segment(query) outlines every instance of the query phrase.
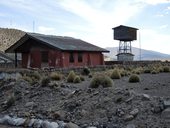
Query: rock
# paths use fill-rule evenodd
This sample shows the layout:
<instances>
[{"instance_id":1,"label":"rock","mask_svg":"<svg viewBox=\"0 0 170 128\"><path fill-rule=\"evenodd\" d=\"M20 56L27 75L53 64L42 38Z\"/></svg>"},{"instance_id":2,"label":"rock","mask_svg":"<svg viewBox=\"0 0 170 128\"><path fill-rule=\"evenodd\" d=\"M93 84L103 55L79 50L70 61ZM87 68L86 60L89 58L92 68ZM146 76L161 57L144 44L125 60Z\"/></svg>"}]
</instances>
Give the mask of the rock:
<instances>
[{"instance_id":1,"label":"rock","mask_svg":"<svg viewBox=\"0 0 170 128\"><path fill-rule=\"evenodd\" d=\"M135 128L137 127L133 124L129 124L125 127L128 128Z\"/></svg>"},{"instance_id":2,"label":"rock","mask_svg":"<svg viewBox=\"0 0 170 128\"><path fill-rule=\"evenodd\" d=\"M50 122L46 121L43 121L41 125L42 128L50 128L51 126Z\"/></svg>"},{"instance_id":3,"label":"rock","mask_svg":"<svg viewBox=\"0 0 170 128\"><path fill-rule=\"evenodd\" d=\"M47 121L43 121L41 124L41 128L58 128L60 126L55 122L51 122L51 123Z\"/></svg>"},{"instance_id":4,"label":"rock","mask_svg":"<svg viewBox=\"0 0 170 128\"><path fill-rule=\"evenodd\" d=\"M160 106L159 105L155 105L152 109L153 113L158 113L162 112L162 110Z\"/></svg>"},{"instance_id":5,"label":"rock","mask_svg":"<svg viewBox=\"0 0 170 128\"><path fill-rule=\"evenodd\" d=\"M170 108L165 109L162 113L161 116L161 118L162 118L166 120L170 120Z\"/></svg>"},{"instance_id":6,"label":"rock","mask_svg":"<svg viewBox=\"0 0 170 128\"><path fill-rule=\"evenodd\" d=\"M66 124L64 128L79 128L79 126L71 122L70 122Z\"/></svg>"},{"instance_id":7,"label":"rock","mask_svg":"<svg viewBox=\"0 0 170 128\"><path fill-rule=\"evenodd\" d=\"M124 117L124 121L130 121L134 119L134 116L132 115L127 115Z\"/></svg>"},{"instance_id":8,"label":"rock","mask_svg":"<svg viewBox=\"0 0 170 128\"><path fill-rule=\"evenodd\" d=\"M123 98L121 97L123 96L119 96L115 97L115 103L117 103L121 102Z\"/></svg>"},{"instance_id":9,"label":"rock","mask_svg":"<svg viewBox=\"0 0 170 128\"><path fill-rule=\"evenodd\" d=\"M40 128L43 121L38 119L35 119L33 124L33 128Z\"/></svg>"},{"instance_id":10,"label":"rock","mask_svg":"<svg viewBox=\"0 0 170 128\"><path fill-rule=\"evenodd\" d=\"M126 112L122 111L124 110L120 108L116 110L116 115L120 117L121 117L126 114L124 113Z\"/></svg>"},{"instance_id":11,"label":"rock","mask_svg":"<svg viewBox=\"0 0 170 128\"><path fill-rule=\"evenodd\" d=\"M10 116L6 115L4 117L0 119L0 124L8 124L8 120L12 119L11 118Z\"/></svg>"},{"instance_id":12,"label":"rock","mask_svg":"<svg viewBox=\"0 0 170 128\"><path fill-rule=\"evenodd\" d=\"M31 119L28 124L28 127L32 127L34 123L34 121L37 119Z\"/></svg>"},{"instance_id":13,"label":"rock","mask_svg":"<svg viewBox=\"0 0 170 128\"><path fill-rule=\"evenodd\" d=\"M35 105L35 103L33 102L27 102L25 105L25 107L34 107Z\"/></svg>"},{"instance_id":14,"label":"rock","mask_svg":"<svg viewBox=\"0 0 170 128\"><path fill-rule=\"evenodd\" d=\"M86 128L96 128L98 127L91 126L89 127Z\"/></svg>"},{"instance_id":15,"label":"rock","mask_svg":"<svg viewBox=\"0 0 170 128\"><path fill-rule=\"evenodd\" d=\"M131 115L135 116L133 117L137 116L138 112L139 114L139 109L135 108L137 109L135 109L130 112L130 116Z\"/></svg>"},{"instance_id":16,"label":"rock","mask_svg":"<svg viewBox=\"0 0 170 128\"><path fill-rule=\"evenodd\" d=\"M67 124L62 121L58 121L59 127L60 128L64 128L65 126Z\"/></svg>"},{"instance_id":17,"label":"rock","mask_svg":"<svg viewBox=\"0 0 170 128\"><path fill-rule=\"evenodd\" d=\"M165 108L166 108L170 107L170 100L166 100L162 102L164 103L163 104Z\"/></svg>"},{"instance_id":18,"label":"rock","mask_svg":"<svg viewBox=\"0 0 170 128\"><path fill-rule=\"evenodd\" d=\"M142 100L151 100L151 97L147 94L142 94Z\"/></svg>"},{"instance_id":19,"label":"rock","mask_svg":"<svg viewBox=\"0 0 170 128\"><path fill-rule=\"evenodd\" d=\"M66 115L64 111L60 110L61 111L58 111L53 114L52 115L53 118L59 120L64 120L65 119L65 115Z\"/></svg>"},{"instance_id":20,"label":"rock","mask_svg":"<svg viewBox=\"0 0 170 128\"><path fill-rule=\"evenodd\" d=\"M131 102L134 98L133 96L131 97L124 101L127 103Z\"/></svg>"},{"instance_id":21,"label":"rock","mask_svg":"<svg viewBox=\"0 0 170 128\"><path fill-rule=\"evenodd\" d=\"M47 127L50 128L58 128L59 127L58 123L54 122L51 122L51 127Z\"/></svg>"},{"instance_id":22,"label":"rock","mask_svg":"<svg viewBox=\"0 0 170 128\"><path fill-rule=\"evenodd\" d=\"M16 126L20 126L24 125L24 124L26 120L27 119L19 118L12 118L12 119L14 122L14 124L12 125Z\"/></svg>"}]
</instances>

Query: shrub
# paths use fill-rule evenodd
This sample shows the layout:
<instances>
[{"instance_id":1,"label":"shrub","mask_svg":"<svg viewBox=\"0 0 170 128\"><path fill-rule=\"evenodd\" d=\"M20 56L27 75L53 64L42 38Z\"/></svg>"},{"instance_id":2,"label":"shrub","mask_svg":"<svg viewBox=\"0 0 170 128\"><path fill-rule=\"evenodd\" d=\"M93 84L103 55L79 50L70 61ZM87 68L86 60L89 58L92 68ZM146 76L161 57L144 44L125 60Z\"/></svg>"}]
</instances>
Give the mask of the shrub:
<instances>
[{"instance_id":1,"label":"shrub","mask_svg":"<svg viewBox=\"0 0 170 128\"><path fill-rule=\"evenodd\" d=\"M149 68L145 68L147 69L144 69L144 73L151 73L151 70Z\"/></svg>"},{"instance_id":2,"label":"shrub","mask_svg":"<svg viewBox=\"0 0 170 128\"><path fill-rule=\"evenodd\" d=\"M22 79L26 81L31 84L32 84L33 81L32 80L29 76L23 76Z\"/></svg>"},{"instance_id":3,"label":"shrub","mask_svg":"<svg viewBox=\"0 0 170 128\"><path fill-rule=\"evenodd\" d=\"M168 66L164 66L163 68L163 72L170 72L170 68Z\"/></svg>"},{"instance_id":4,"label":"shrub","mask_svg":"<svg viewBox=\"0 0 170 128\"><path fill-rule=\"evenodd\" d=\"M127 71L123 69L121 70L120 71L121 77L126 76L127 76Z\"/></svg>"},{"instance_id":5,"label":"shrub","mask_svg":"<svg viewBox=\"0 0 170 128\"><path fill-rule=\"evenodd\" d=\"M84 81L86 79L82 76L80 76L81 81Z\"/></svg>"},{"instance_id":6,"label":"shrub","mask_svg":"<svg viewBox=\"0 0 170 128\"><path fill-rule=\"evenodd\" d=\"M93 76L91 73L87 76L90 78L94 77Z\"/></svg>"},{"instance_id":7,"label":"shrub","mask_svg":"<svg viewBox=\"0 0 170 128\"><path fill-rule=\"evenodd\" d=\"M158 67L158 72L163 72L164 71L163 67L159 66L161 67Z\"/></svg>"},{"instance_id":8,"label":"shrub","mask_svg":"<svg viewBox=\"0 0 170 128\"><path fill-rule=\"evenodd\" d=\"M58 80L56 81L61 80L61 75L55 72L53 72L50 74L50 78L53 80Z\"/></svg>"},{"instance_id":9,"label":"shrub","mask_svg":"<svg viewBox=\"0 0 170 128\"><path fill-rule=\"evenodd\" d=\"M111 78L114 79L120 79L121 77L121 75L118 69L114 69L111 75Z\"/></svg>"},{"instance_id":10,"label":"shrub","mask_svg":"<svg viewBox=\"0 0 170 128\"><path fill-rule=\"evenodd\" d=\"M159 72L155 70L154 70L150 73L153 74L157 74Z\"/></svg>"},{"instance_id":11,"label":"shrub","mask_svg":"<svg viewBox=\"0 0 170 128\"><path fill-rule=\"evenodd\" d=\"M132 74L129 78L129 82L132 83L140 82L140 77L136 74Z\"/></svg>"},{"instance_id":12,"label":"shrub","mask_svg":"<svg viewBox=\"0 0 170 128\"><path fill-rule=\"evenodd\" d=\"M72 81L75 83L80 83L81 81L81 80L79 76L75 76L74 80Z\"/></svg>"},{"instance_id":13,"label":"shrub","mask_svg":"<svg viewBox=\"0 0 170 128\"><path fill-rule=\"evenodd\" d=\"M50 78L48 77L43 77L41 81L41 84L44 88L44 86L48 86L48 85L50 82Z\"/></svg>"},{"instance_id":14,"label":"shrub","mask_svg":"<svg viewBox=\"0 0 170 128\"><path fill-rule=\"evenodd\" d=\"M70 71L70 72L67 78L67 82L73 82L75 77L76 77L76 75L74 71Z\"/></svg>"},{"instance_id":15,"label":"shrub","mask_svg":"<svg viewBox=\"0 0 170 128\"><path fill-rule=\"evenodd\" d=\"M41 77L39 73L40 72L35 71L31 73L30 76L31 77L34 79L39 81Z\"/></svg>"},{"instance_id":16,"label":"shrub","mask_svg":"<svg viewBox=\"0 0 170 128\"><path fill-rule=\"evenodd\" d=\"M92 88L96 88L100 86L98 85L102 85L104 87L111 87L113 84L113 82L111 78L105 75L101 75L103 74L99 75L95 75L92 79L90 83L90 87Z\"/></svg>"},{"instance_id":17,"label":"shrub","mask_svg":"<svg viewBox=\"0 0 170 128\"><path fill-rule=\"evenodd\" d=\"M90 73L90 69L87 67L86 66L83 70L83 74L85 75L89 75Z\"/></svg>"}]
</instances>

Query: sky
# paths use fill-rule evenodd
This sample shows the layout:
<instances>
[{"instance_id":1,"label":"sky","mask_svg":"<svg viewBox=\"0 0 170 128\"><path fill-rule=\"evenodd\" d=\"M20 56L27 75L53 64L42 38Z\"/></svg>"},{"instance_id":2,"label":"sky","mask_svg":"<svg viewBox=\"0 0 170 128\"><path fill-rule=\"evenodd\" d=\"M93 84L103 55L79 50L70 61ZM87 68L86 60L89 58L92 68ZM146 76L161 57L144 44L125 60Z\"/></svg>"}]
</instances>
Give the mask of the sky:
<instances>
[{"instance_id":1,"label":"sky","mask_svg":"<svg viewBox=\"0 0 170 128\"><path fill-rule=\"evenodd\" d=\"M137 41L132 42L132 47L140 47L140 43L142 49L152 50L168 54L170 54L170 0L0 0L0 28L14 28L22 30L28 32L33 32L45 34L50 35L65 36L69 36L83 40L93 44L104 48L109 47L118 47L119 42L113 39L113 32L112 28L120 25L124 25L133 27L138 28L138 37Z\"/></svg>"}]
</instances>

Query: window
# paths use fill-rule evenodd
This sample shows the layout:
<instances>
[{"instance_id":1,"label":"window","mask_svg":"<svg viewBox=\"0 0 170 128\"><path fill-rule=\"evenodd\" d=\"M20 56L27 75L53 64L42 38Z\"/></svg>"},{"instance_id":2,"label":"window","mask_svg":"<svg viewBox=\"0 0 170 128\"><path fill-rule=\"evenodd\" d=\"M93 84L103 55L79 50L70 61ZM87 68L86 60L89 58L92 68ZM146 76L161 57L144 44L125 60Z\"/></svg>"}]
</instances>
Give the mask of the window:
<instances>
[{"instance_id":1,"label":"window","mask_svg":"<svg viewBox=\"0 0 170 128\"><path fill-rule=\"evenodd\" d=\"M83 54L82 53L78 53L78 62L82 62L83 60Z\"/></svg>"},{"instance_id":2,"label":"window","mask_svg":"<svg viewBox=\"0 0 170 128\"><path fill-rule=\"evenodd\" d=\"M42 51L41 54L41 58L42 62L47 63L48 63L48 52L46 51Z\"/></svg>"},{"instance_id":3,"label":"window","mask_svg":"<svg viewBox=\"0 0 170 128\"><path fill-rule=\"evenodd\" d=\"M70 53L69 60L70 63L73 63L74 61L74 54L72 53Z\"/></svg>"}]
</instances>

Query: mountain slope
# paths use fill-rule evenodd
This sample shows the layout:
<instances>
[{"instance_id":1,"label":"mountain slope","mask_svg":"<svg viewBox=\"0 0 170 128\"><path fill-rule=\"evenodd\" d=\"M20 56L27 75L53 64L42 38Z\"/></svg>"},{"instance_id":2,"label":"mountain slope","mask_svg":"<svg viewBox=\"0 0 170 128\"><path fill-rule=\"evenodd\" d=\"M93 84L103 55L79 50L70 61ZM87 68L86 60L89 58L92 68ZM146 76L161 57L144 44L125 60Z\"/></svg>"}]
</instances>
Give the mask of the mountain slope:
<instances>
[{"instance_id":1,"label":"mountain slope","mask_svg":"<svg viewBox=\"0 0 170 128\"><path fill-rule=\"evenodd\" d=\"M170 60L170 55L168 54L164 54L159 52L148 50L141 49L141 60ZM109 53L104 54L112 59L116 59L117 58L116 56L118 48L116 47L107 47L106 49L110 51L110 53ZM136 56L134 56L134 60L140 60L140 49L138 48L133 47L132 49L132 53Z\"/></svg>"},{"instance_id":2,"label":"mountain slope","mask_svg":"<svg viewBox=\"0 0 170 128\"><path fill-rule=\"evenodd\" d=\"M25 33L26 32L20 31L22 30L12 29L4 28L0 28L0 51L5 51L6 49L12 45L22 37Z\"/></svg>"}]
</instances>

